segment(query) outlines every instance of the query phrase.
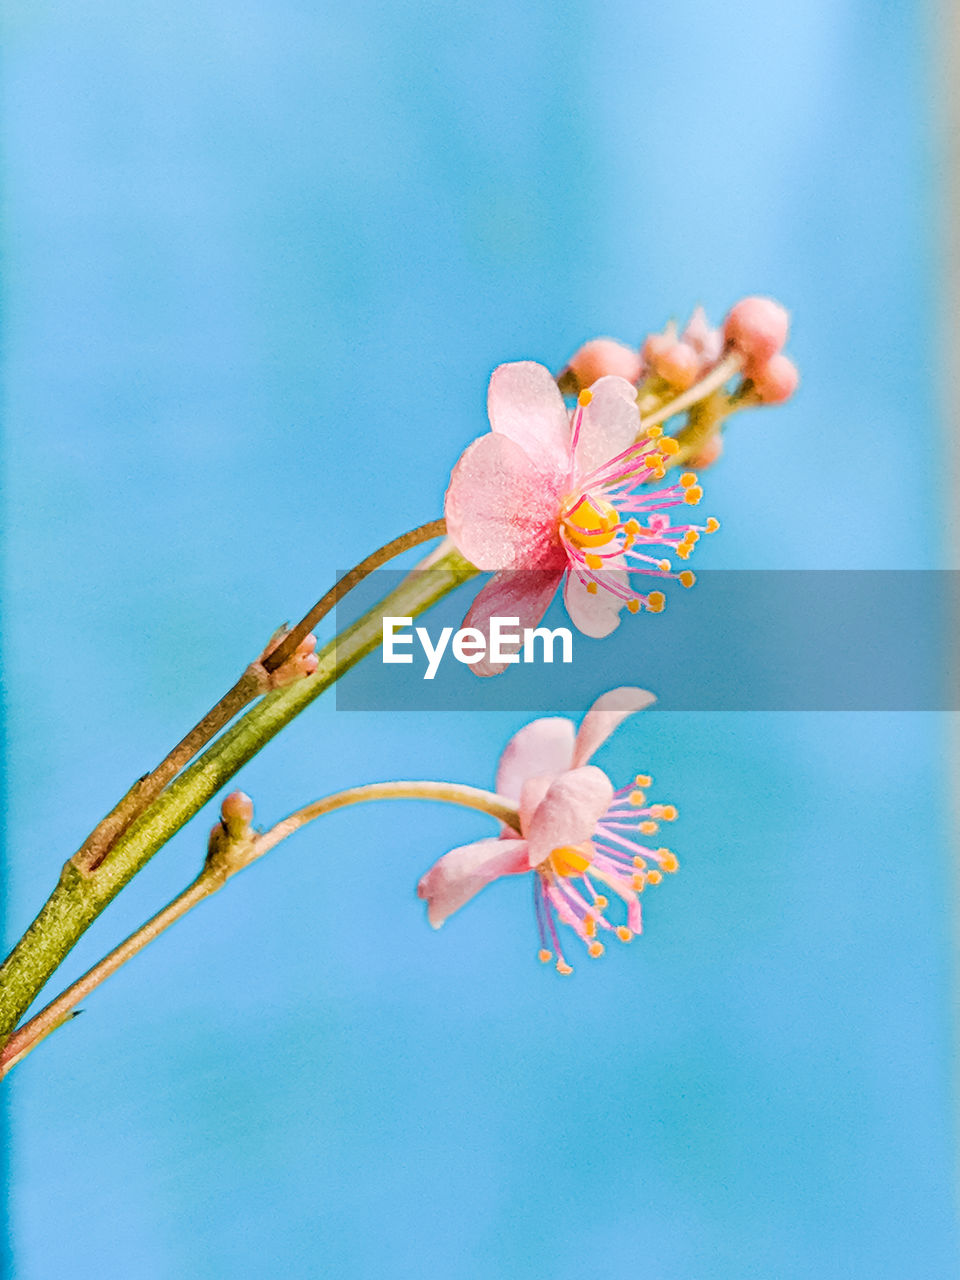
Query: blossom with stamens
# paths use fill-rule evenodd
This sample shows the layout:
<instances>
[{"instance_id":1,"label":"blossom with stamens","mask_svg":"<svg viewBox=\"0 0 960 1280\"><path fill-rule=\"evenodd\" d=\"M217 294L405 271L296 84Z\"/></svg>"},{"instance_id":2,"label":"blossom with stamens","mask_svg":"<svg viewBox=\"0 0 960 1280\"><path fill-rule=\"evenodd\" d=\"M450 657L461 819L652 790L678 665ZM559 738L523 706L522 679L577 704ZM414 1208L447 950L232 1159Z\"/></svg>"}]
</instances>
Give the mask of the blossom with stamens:
<instances>
[{"instance_id":1,"label":"blossom with stamens","mask_svg":"<svg viewBox=\"0 0 960 1280\"><path fill-rule=\"evenodd\" d=\"M678 815L674 806L648 803L649 775L637 775L629 785L616 790L604 772L587 761L624 718L652 704L654 695L636 688L620 688L602 695L588 711L577 732L570 719L550 717L531 722L514 735L501 756L496 777L496 794L518 807L520 832L504 826L500 835L454 849L443 855L421 879L417 893L427 901L429 922L436 928L484 887L501 876L532 873L535 912L540 939L539 958L545 963L555 960L559 973L572 972L564 953L558 925L570 927L593 958L604 953L603 937L615 936L625 943L642 930L640 894L679 866L674 852L653 843L660 821L672 821ZM611 895L623 904L623 922L615 923L606 917Z\"/></svg>"},{"instance_id":2,"label":"blossom with stamens","mask_svg":"<svg viewBox=\"0 0 960 1280\"><path fill-rule=\"evenodd\" d=\"M665 517L665 512L698 504L703 493L692 471L659 490L651 484L664 478L669 458L679 447L659 426L643 427L633 386L623 378L607 375L581 394L570 413L548 369L530 361L498 366L491 378L487 402L492 431L469 446L454 468L445 502L446 529L460 551L480 569L496 571L467 614L464 625L486 631L492 616L518 617L520 628L536 626L562 582L566 607L574 624L585 634L601 638L617 628L621 609L661 611L666 601L662 592L636 590L632 574L693 584L692 572L675 570L668 552L685 558L701 534L719 527L712 518L701 525ZM472 668L487 676L504 668L485 661Z\"/></svg>"}]
</instances>

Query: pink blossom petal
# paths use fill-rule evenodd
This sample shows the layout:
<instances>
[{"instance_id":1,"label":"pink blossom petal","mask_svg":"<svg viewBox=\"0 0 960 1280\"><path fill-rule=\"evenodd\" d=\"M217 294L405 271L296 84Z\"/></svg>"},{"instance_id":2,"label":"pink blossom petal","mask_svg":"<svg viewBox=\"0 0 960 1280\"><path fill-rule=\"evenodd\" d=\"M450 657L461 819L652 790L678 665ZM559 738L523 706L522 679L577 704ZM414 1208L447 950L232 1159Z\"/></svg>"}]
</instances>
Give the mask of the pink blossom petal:
<instances>
[{"instance_id":1,"label":"pink blossom petal","mask_svg":"<svg viewBox=\"0 0 960 1280\"><path fill-rule=\"evenodd\" d=\"M568 574L564 589L564 602L572 622L583 633L594 638L602 638L612 633L620 624L620 614L626 602L603 586L604 582L622 589L629 588L629 578L625 572L614 569L604 569L596 572L600 582L596 594L591 594L573 570Z\"/></svg>"},{"instance_id":2,"label":"pink blossom petal","mask_svg":"<svg viewBox=\"0 0 960 1280\"><path fill-rule=\"evenodd\" d=\"M656 699L652 693L636 687L620 687L601 695L586 713L577 734L574 749L573 763L575 767L584 765L625 718L650 706Z\"/></svg>"},{"instance_id":3,"label":"pink blossom petal","mask_svg":"<svg viewBox=\"0 0 960 1280\"><path fill-rule=\"evenodd\" d=\"M599 819L609 807L614 793L613 785L604 773L593 765L567 771L554 781L534 813L529 824L528 837L530 866L535 867L544 861L555 848L579 844L592 837Z\"/></svg>"},{"instance_id":4,"label":"pink blossom petal","mask_svg":"<svg viewBox=\"0 0 960 1280\"><path fill-rule=\"evenodd\" d=\"M625 379L609 374L595 382L591 388L592 400L583 408L583 416L575 452L575 475L584 476L618 455L635 441L640 431L640 415L636 400L636 388Z\"/></svg>"},{"instance_id":5,"label":"pink blossom petal","mask_svg":"<svg viewBox=\"0 0 960 1280\"><path fill-rule=\"evenodd\" d=\"M464 619L463 627L476 627L489 639L489 624L492 617L518 619L517 628L511 626L510 631L536 626L546 611L560 583L563 572L562 568L536 571L506 570L496 574L478 595ZM486 656L471 667L475 674L487 677L505 670L508 663L494 663Z\"/></svg>"},{"instance_id":6,"label":"pink blossom petal","mask_svg":"<svg viewBox=\"0 0 960 1280\"><path fill-rule=\"evenodd\" d=\"M702 306L697 305L680 339L691 346L700 357L702 370L718 361L723 351L723 336L720 330L711 327L707 319L706 312Z\"/></svg>"},{"instance_id":7,"label":"pink blossom petal","mask_svg":"<svg viewBox=\"0 0 960 1280\"><path fill-rule=\"evenodd\" d=\"M453 470L444 503L448 534L462 554L480 569L538 568L556 552L559 494L558 484L552 487L520 446L505 436L491 434L480 437L467 448Z\"/></svg>"},{"instance_id":8,"label":"pink blossom petal","mask_svg":"<svg viewBox=\"0 0 960 1280\"><path fill-rule=\"evenodd\" d=\"M487 408L493 432L509 438L521 446L542 471L562 475L567 471L570 436L569 418L562 396L550 371L538 363L526 361L504 364L495 369L489 382Z\"/></svg>"},{"instance_id":9,"label":"pink blossom petal","mask_svg":"<svg viewBox=\"0 0 960 1280\"><path fill-rule=\"evenodd\" d=\"M560 717L547 717L528 723L511 738L501 756L497 770L495 789L498 794L515 802L519 799L522 785L527 779L539 775L555 775L570 768L573 752L575 728L571 720Z\"/></svg>"},{"instance_id":10,"label":"pink blossom petal","mask_svg":"<svg viewBox=\"0 0 960 1280\"><path fill-rule=\"evenodd\" d=\"M446 919L489 883L500 876L525 872L529 869L526 840L489 838L451 850L442 856L420 880L417 891L419 896L427 900L429 923L438 929Z\"/></svg>"},{"instance_id":11,"label":"pink blossom petal","mask_svg":"<svg viewBox=\"0 0 960 1280\"><path fill-rule=\"evenodd\" d=\"M521 832L526 838L535 812L558 776L555 772L542 775L530 777L522 783L518 804L518 809ZM568 765L564 772L570 771Z\"/></svg>"}]
</instances>

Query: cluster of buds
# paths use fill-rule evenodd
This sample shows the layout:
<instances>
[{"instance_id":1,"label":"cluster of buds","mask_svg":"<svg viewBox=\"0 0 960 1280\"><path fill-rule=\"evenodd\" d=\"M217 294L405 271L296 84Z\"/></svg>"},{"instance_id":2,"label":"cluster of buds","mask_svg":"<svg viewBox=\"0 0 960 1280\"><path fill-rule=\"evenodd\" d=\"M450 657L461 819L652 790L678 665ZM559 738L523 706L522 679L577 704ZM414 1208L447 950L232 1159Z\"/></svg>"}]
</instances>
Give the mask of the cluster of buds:
<instances>
[{"instance_id":1,"label":"cluster of buds","mask_svg":"<svg viewBox=\"0 0 960 1280\"><path fill-rule=\"evenodd\" d=\"M608 374L624 378L637 388L637 401L642 415L654 414L716 373L720 382L686 408L687 424L674 433L685 445L684 460L701 469L717 461L722 451L721 428L725 419L738 408L785 403L793 394L800 380L796 366L783 352L789 330L789 314L779 303L764 297L745 297L732 308L719 328L710 326L703 307L697 307L682 332L672 320L663 331L649 335L637 349L610 338L596 338L581 346L557 379L562 393L574 396Z\"/></svg>"}]
</instances>

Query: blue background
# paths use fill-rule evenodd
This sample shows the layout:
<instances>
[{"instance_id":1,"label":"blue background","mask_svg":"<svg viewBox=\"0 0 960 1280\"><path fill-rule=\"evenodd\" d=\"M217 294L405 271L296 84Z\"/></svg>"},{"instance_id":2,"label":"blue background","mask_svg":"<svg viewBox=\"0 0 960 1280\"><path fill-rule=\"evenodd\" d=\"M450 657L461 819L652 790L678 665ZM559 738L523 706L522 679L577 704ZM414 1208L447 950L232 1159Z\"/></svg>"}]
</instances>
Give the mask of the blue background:
<instances>
[{"instance_id":1,"label":"blue background","mask_svg":"<svg viewBox=\"0 0 960 1280\"><path fill-rule=\"evenodd\" d=\"M920 568L944 564L934 349L936 168L930 31L921 5L829 0L792 4L486 3L52 3L8 5L5 108L5 669L9 746L7 933L16 938L95 819L210 704L281 620L301 613L343 568L386 538L438 514L450 465L485 425L484 385L496 362L535 357L555 367L596 332L634 340L702 300L715 318L744 292L769 292L791 305L804 388L790 407L737 420L707 493L724 531L699 553L702 568ZM116 977L14 1075L9 1093L10 1273L25 1280L185 1276L578 1280L586 1272L666 1280L953 1277L958 1262L953 1183L946 717L921 714L646 714L620 731L599 760L617 780L647 769L682 813L673 835L683 870L648 900L645 938L564 980L537 965L530 896L520 881L495 885L437 935L426 926L413 886L436 854L490 831L482 816L401 803L331 816L232 884ZM326 698L241 773L265 823L340 785L413 773L490 785L498 752L523 715L338 713ZM62 976L73 978L195 874L213 809L165 849L78 945ZM637 618L637 682L658 620Z\"/></svg>"}]
</instances>

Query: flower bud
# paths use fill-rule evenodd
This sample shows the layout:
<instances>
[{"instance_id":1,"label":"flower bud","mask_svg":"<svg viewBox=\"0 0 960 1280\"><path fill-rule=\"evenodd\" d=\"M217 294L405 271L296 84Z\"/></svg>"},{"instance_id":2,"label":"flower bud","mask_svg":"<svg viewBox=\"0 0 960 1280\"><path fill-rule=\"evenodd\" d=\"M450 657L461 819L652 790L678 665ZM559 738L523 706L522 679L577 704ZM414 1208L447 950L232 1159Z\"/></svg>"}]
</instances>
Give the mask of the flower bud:
<instances>
[{"instance_id":1,"label":"flower bud","mask_svg":"<svg viewBox=\"0 0 960 1280\"><path fill-rule=\"evenodd\" d=\"M601 337L589 341L582 345L570 360L562 378L571 374L579 389L588 388L603 376L612 375L620 376L632 383L638 382L642 372L642 360L637 351L614 339Z\"/></svg>"},{"instance_id":2,"label":"flower bud","mask_svg":"<svg viewBox=\"0 0 960 1280\"><path fill-rule=\"evenodd\" d=\"M685 342L677 341L665 349L657 352L650 361L655 372L673 387L681 391L689 388L697 381L700 370L700 359L694 349Z\"/></svg>"},{"instance_id":3,"label":"flower bud","mask_svg":"<svg viewBox=\"0 0 960 1280\"><path fill-rule=\"evenodd\" d=\"M793 362L787 357L781 354L775 354L766 361L758 365L749 365L746 372L752 383L754 391L763 403L769 404L783 403L793 395L799 383L799 373Z\"/></svg>"},{"instance_id":4,"label":"flower bud","mask_svg":"<svg viewBox=\"0 0 960 1280\"><path fill-rule=\"evenodd\" d=\"M244 836L249 832L254 814L254 808L253 803L249 796L240 791L236 791L226 796L221 805L222 826L230 837L237 838Z\"/></svg>"},{"instance_id":5,"label":"flower bud","mask_svg":"<svg viewBox=\"0 0 960 1280\"><path fill-rule=\"evenodd\" d=\"M689 465L699 471L712 465L719 460L723 452L723 439L720 431L716 430L702 442L697 452L689 457Z\"/></svg>"},{"instance_id":6,"label":"flower bud","mask_svg":"<svg viewBox=\"0 0 960 1280\"><path fill-rule=\"evenodd\" d=\"M737 303L728 314L724 323L724 336L727 343L741 353L748 362L755 364L764 363L781 350L785 343L789 329L789 314L779 303L771 299L762 297L748 297Z\"/></svg>"}]
</instances>

